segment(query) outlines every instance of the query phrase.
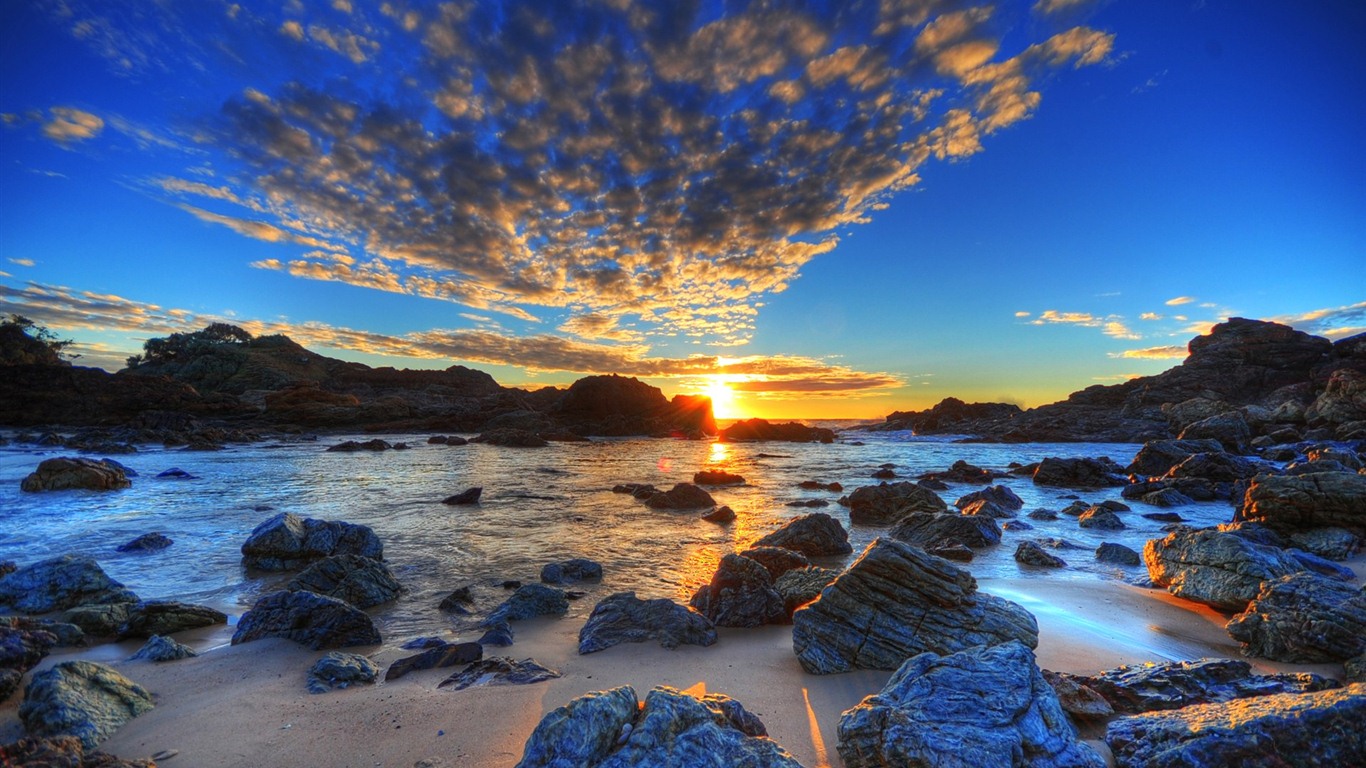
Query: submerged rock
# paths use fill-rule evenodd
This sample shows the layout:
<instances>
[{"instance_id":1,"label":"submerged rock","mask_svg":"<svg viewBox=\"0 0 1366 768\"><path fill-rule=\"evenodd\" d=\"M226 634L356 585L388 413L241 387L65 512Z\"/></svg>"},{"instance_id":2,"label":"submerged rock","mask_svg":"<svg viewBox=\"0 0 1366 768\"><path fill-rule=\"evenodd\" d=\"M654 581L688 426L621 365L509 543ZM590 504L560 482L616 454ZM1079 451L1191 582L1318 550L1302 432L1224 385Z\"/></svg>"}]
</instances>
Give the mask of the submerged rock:
<instances>
[{"instance_id":1,"label":"submerged rock","mask_svg":"<svg viewBox=\"0 0 1366 768\"><path fill-rule=\"evenodd\" d=\"M646 505L652 508L661 509L691 509L715 506L715 501L709 493L690 483L678 483L668 491L658 491L644 500Z\"/></svg>"},{"instance_id":2,"label":"submerged rock","mask_svg":"<svg viewBox=\"0 0 1366 768\"><path fill-rule=\"evenodd\" d=\"M173 543L171 539L158 532L151 532L140 536L115 548L120 552L150 552L159 551L168 547Z\"/></svg>"},{"instance_id":3,"label":"submerged rock","mask_svg":"<svg viewBox=\"0 0 1366 768\"><path fill-rule=\"evenodd\" d=\"M1237 535L1213 530L1184 530L1174 531L1163 539L1148 540L1143 554L1149 575L1155 585L1167 588L1171 594L1228 611L1242 611L1257 594L1262 582L1297 572L1302 568L1293 557L1275 548L1254 544Z\"/></svg>"},{"instance_id":4,"label":"submerged rock","mask_svg":"<svg viewBox=\"0 0 1366 768\"><path fill-rule=\"evenodd\" d=\"M927 651L950 654L977 645L994 645L1016 639L1031 648L1037 644L1038 630L1033 616L1012 602L977 591L976 581L970 573L908 544L881 537L870 544L858 559L821 593L820 598L793 613L793 647L803 668L816 675L842 672L857 668L896 669L907 657Z\"/></svg>"},{"instance_id":5,"label":"submerged rock","mask_svg":"<svg viewBox=\"0 0 1366 768\"><path fill-rule=\"evenodd\" d=\"M87 661L70 661L60 663L34 676L26 689L18 714L28 732L36 736L74 736L80 739L84 748L91 749L133 718L153 708L152 696L145 689L105 665Z\"/></svg>"},{"instance_id":6,"label":"submerged rock","mask_svg":"<svg viewBox=\"0 0 1366 768\"><path fill-rule=\"evenodd\" d=\"M93 558L82 555L68 554L34 563L18 569L0 578L0 607L31 614L45 613L81 605L135 602L139 599L133 592L108 576Z\"/></svg>"},{"instance_id":7,"label":"submerged rock","mask_svg":"<svg viewBox=\"0 0 1366 768\"><path fill-rule=\"evenodd\" d=\"M774 588L769 571L760 563L737 554L727 554L722 559L710 582L698 588L689 602L690 606L706 617L716 626L729 627L755 627L784 620L787 615L783 608L783 599Z\"/></svg>"},{"instance_id":8,"label":"submerged rock","mask_svg":"<svg viewBox=\"0 0 1366 768\"><path fill-rule=\"evenodd\" d=\"M1196 704L1216 703L1251 697L1285 693L1304 693L1339 687L1335 681L1312 674L1254 674L1250 665L1244 661L1228 659L1204 659L1190 662L1162 662L1118 667L1089 676L1058 673L1060 677L1085 686L1103 697L1116 713L1137 714L1151 711L1174 710Z\"/></svg>"},{"instance_id":9,"label":"submerged rock","mask_svg":"<svg viewBox=\"0 0 1366 768\"><path fill-rule=\"evenodd\" d=\"M105 462L76 457L59 457L42 461L34 472L25 477L21 483L21 491L30 492L68 490L74 489L95 490L116 490L131 487L131 483L121 469Z\"/></svg>"},{"instance_id":10,"label":"submerged rock","mask_svg":"<svg viewBox=\"0 0 1366 768\"><path fill-rule=\"evenodd\" d=\"M472 439L471 442L508 447L547 447L549 442L536 433L528 430L513 428L497 428L485 432Z\"/></svg>"},{"instance_id":11,"label":"submerged rock","mask_svg":"<svg viewBox=\"0 0 1366 768\"><path fill-rule=\"evenodd\" d=\"M333 555L352 554L379 560L383 559L383 546L373 530L367 526L337 521L328 521L310 518L305 519L291 513L281 513L265 521L256 527L242 547L243 563L246 567L267 570L287 570L304 567L310 563Z\"/></svg>"},{"instance_id":12,"label":"submerged rock","mask_svg":"<svg viewBox=\"0 0 1366 768\"><path fill-rule=\"evenodd\" d=\"M757 547L766 546L785 548L812 557L846 554L852 552L847 532L840 523L828 514L817 512L791 519L781 528L760 538L753 545Z\"/></svg>"},{"instance_id":13,"label":"submerged rock","mask_svg":"<svg viewBox=\"0 0 1366 768\"><path fill-rule=\"evenodd\" d=\"M530 658L518 661L502 656L486 658L473 663L439 683L438 688L450 687L457 690L478 686L496 686L532 684L563 676L560 672L544 666Z\"/></svg>"},{"instance_id":14,"label":"submerged rock","mask_svg":"<svg viewBox=\"0 0 1366 768\"><path fill-rule=\"evenodd\" d=\"M1227 625L1230 636L1242 643L1244 654L1293 663L1342 662L1366 652L1366 589L1308 573L1298 573L1262 583L1258 593L1243 613L1238 614Z\"/></svg>"},{"instance_id":15,"label":"submerged rock","mask_svg":"<svg viewBox=\"0 0 1366 768\"><path fill-rule=\"evenodd\" d=\"M933 766L937 768L967 768L1028 765L1037 768L1103 768L1106 762L1092 749L1079 741L1052 688L1045 682L1029 648L1013 641L993 646L979 646L948 655L921 653L904 661L879 693L841 715L837 748L846 768L882 768L886 766Z\"/></svg>"},{"instance_id":16,"label":"submerged rock","mask_svg":"<svg viewBox=\"0 0 1366 768\"><path fill-rule=\"evenodd\" d=\"M328 447L326 452L336 452L381 451L388 450L395 447L386 441L377 438L367 441L348 441Z\"/></svg>"},{"instance_id":17,"label":"submerged rock","mask_svg":"<svg viewBox=\"0 0 1366 768\"><path fill-rule=\"evenodd\" d=\"M448 505L471 505L479 502L482 492L482 487L470 487L463 491L443 499L442 503Z\"/></svg>"},{"instance_id":18,"label":"submerged rock","mask_svg":"<svg viewBox=\"0 0 1366 768\"><path fill-rule=\"evenodd\" d=\"M975 549L997 544L1001 541L1002 532L998 523L991 516L979 515L913 513L901 519L888 533L890 537L928 549L935 549L960 545Z\"/></svg>"},{"instance_id":19,"label":"submerged rock","mask_svg":"<svg viewBox=\"0 0 1366 768\"><path fill-rule=\"evenodd\" d=\"M263 597L241 617L231 641L235 645L267 637L283 637L315 650L379 644L382 638L372 619L362 611L340 600L304 591L279 591Z\"/></svg>"},{"instance_id":20,"label":"submerged rock","mask_svg":"<svg viewBox=\"0 0 1366 768\"><path fill-rule=\"evenodd\" d=\"M667 599L639 600L633 592L621 592L609 596L598 603L579 634L579 654L593 653L624 642L658 641L661 646L671 649L683 644L710 646L716 642L717 634L714 626L707 618L696 611Z\"/></svg>"},{"instance_id":21,"label":"submerged rock","mask_svg":"<svg viewBox=\"0 0 1366 768\"><path fill-rule=\"evenodd\" d=\"M890 524L910 512L942 513L949 509L944 501L933 491L911 482L897 482L857 488L846 499L849 509L849 516L851 524L882 525Z\"/></svg>"},{"instance_id":22,"label":"submerged rock","mask_svg":"<svg viewBox=\"0 0 1366 768\"><path fill-rule=\"evenodd\" d=\"M380 561L354 554L342 554L332 556L315 562L290 580L285 588L291 591L307 591L341 600L355 607L364 609L395 600L402 593L402 588L388 568Z\"/></svg>"},{"instance_id":23,"label":"submerged rock","mask_svg":"<svg viewBox=\"0 0 1366 768\"><path fill-rule=\"evenodd\" d=\"M352 685L374 683L379 673L379 667L369 659L362 655L332 651L321 658L310 668L307 678L307 686L310 693L317 694L325 693L330 690L347 688Z\"/></svg>"}]
</instances>

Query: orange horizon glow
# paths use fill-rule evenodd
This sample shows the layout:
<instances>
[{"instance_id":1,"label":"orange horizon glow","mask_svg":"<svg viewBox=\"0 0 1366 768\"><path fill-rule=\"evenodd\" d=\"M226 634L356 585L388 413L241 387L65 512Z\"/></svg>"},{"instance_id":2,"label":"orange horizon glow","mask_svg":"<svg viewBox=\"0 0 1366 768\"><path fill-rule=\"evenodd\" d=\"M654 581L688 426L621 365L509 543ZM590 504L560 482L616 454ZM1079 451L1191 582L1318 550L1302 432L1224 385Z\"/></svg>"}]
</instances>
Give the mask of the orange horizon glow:
<instances>
[{"instance_id":1,"label":"orange horizon glow","mask_svg":"<svg viewBox=\"0 0 1366 768\"><path fill-rule=\"evenodd\" d=\"M718 376L710 377L702 393L711 399L713 416L718 419L741 419L749 417L749 411L740 404L740 396L728 384L724 379Z\"/></svg>"}]
</instances>

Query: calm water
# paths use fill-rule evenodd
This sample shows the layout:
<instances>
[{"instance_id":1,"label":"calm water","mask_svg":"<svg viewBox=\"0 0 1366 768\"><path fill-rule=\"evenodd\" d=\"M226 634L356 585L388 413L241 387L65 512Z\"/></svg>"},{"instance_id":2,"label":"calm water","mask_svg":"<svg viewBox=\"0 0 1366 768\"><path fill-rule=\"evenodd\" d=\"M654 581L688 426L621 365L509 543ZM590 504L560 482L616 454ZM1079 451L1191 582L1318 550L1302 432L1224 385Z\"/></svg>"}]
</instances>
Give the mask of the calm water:
<instances>
[{"instance_id":1,"label":"calm water","mask_svg":"<svg viewBox=\"0 0 1366 768\"><path fill-rule=\"evenodd\" d=\"M175 599L217 606L235 618L261 594L278 587L287 575L246 573L240 563L240 546L255 525L279 511L371 525L384 542L386 561L407 591L398 602L374 610L388 643L463 627L434 607L447 592L469 583L488 585L477 592L485 610L505 595L495 584L506 579L536 581L541 564L584 556L604 563L604 584L588 586L587 605L609 592L631 589L641 596L683 599L709 578L718 560L799 515L821 510L849 525L835 493L797 489L802 480L838 481L849 491L869 483L879 465L890 461L902 478L946 468L959 458L992 470L1053 456L1107 456L1126 464L1140 446L1116 444L957 445L944 438L917 438L905 433L850 433L844 439L866 444L737 444L622 438L536 449L425 444L426 435L386 435L414 446L406 451L327 453L325 447L353 436L325 437L316 442L235 446L213 453L148 448L116 459L140 473L130 489L118 492L20 493L19 483L42 459L71 452L12 445L0 447L0 557L23 564L69 552L87 553L145 599ZM1134 512L1120 514L1130 528L1117 532L1084 531L1071 516L1053 522L1026 520L1034 530L1006 532L1003 544L980 553L969 567L979 577L1108 580L1142 577L1143 567L1122 568L1095 563L1092 550L1103 541L1117 541L1140 551L1145 540L1162 535L1162 524L1140 517L1146 506L1134 503ZM655 510L609 489L622 482L644 482L667 488L701 469L724 469L745 476L746 485L711 489L718 503L731 505L739 519L724 527L698 519L699 513ZM1030 508L1062 509L1076 492L1092 503L1119 496L1119 488L1087 493L1035 487L1026 477L998 481L1012 488ZM1077 549L1054 549L1070 566L1047 572L1021 567L1012 558L1017 540L1063 538ZM176 543L157 554L124 554L115 547L149 531L161 531ZM1215 501L1175 509L1198 525L1228 521L1230 505ZM481 505L446 507L439 500L475 484L484 488ZM856 525L849 530L855 554L886 529ZM831 506L816 510L784 506L787 501L826 498ZM198 477L191 480L155 479L156 473L177 466ZM983 486L951 484L946 503ZM821 564L843 566L848 558Z\"/></svg>"}]
</instances>

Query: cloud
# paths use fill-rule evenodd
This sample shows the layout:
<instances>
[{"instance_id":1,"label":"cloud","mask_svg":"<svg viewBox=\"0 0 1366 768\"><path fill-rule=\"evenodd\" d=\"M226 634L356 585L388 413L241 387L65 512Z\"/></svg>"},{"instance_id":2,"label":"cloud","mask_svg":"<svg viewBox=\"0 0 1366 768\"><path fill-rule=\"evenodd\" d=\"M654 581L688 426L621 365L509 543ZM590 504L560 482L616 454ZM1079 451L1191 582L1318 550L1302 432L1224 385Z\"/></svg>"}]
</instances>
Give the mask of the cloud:
<instances>
[{"instance_id":1,"label":"cloud","mask_svg":"<svg viewBox=\"0 0 1366 768\"><path fill-rule=\"evenodd\" d=\"M1073 324L1088 327L1097 327L1101 325L1101 319L1089 313L1081 312L1060 312L1052 309L1043 311L1037 319L1030 322L1034 325L1057 324Z\"/></svg>"},{"instance_id":2,"label":"cloud","mask_svg":"<svg viewBox=\"0 0 1366 768\"><path fill-rule=\"evenodd\" d=\"M1049 15L1074 12L1096 3L1096 0L1036 0L1031 9L1037 14Z\"/></svg>"},{"instance_id":3,"label":"cloud","mask_svg":"<svg viewBox=\"0 0 1366 768\"><path fill-rule=\"evenodd\" d=\"M1177 306L1187 304L1196 301L1195 297L1185 296L1179 296L1174 298L1170 299L1164 303L1168 306Z\"/></svg>"},{"instance_id":4,"label":"cloud","mask_svg":"<svg viewBox=\"0 0 1366 768\"><path fill-rule=\"evenodd\" d=\"M1108 353L1108 357L1124 359L1184 359L1188 354L1187 346L1172 345L1130 350L1114 353Z\"/></svg>"},{"instance_id":5,"label":"cloud","mask_svg":"<svg viewBox=\"0 0 1366 768\"><path fill-rule=\"evenodd\" d=\"M1134 340L1142 338L1142 336L1133 332L1125 323L1117 320L1112 320L1105 323L1103 327L1103 333L1108 336L1115 338L1129 340Z\"/></svg>"},{"instance_id":6,"label":"cloud","mask_svg":"<svg viewBox=\"0 0 1366 768\"><path fill-rule=\"evenodd\" d=\"M1033 313L1026 311L1018 311L1014 313L1014 317L1021 318L1025 318L1030 317Z\"/></svg>"},{"instance_id":7,"label":"cloud","mask_svg":"<svg viewBox=\"0 0 1366 768\"><path fill-rule=\"evenodd\" d=\"M17 258L11 257L7 259L10 263L21 266L30 267L35 266L35 261L30 258Z\"/></svg>"},{"instance_id":8,"label":"cloud","mask_svg":"<svg viewBox=\"0 0 1366 768\"><path fill-rule=\"evenodd\" d=\"M1163 319L1163 315L1152 312L1145 312L1140 315L1140 320L1147 321L1155 321Z\"/></svg>"},{"instance_id":9,"label":"cloud","mask_svg":"<svg viewBox=\"0 0 1366 768\"><path fill-rule=\"evenodd\" d=\"M1303 331L1333 339L1344 338L1366 330L1366 300L1349 305L1314 310L1297 315L1283 315L1269 318L1273 321L1289 325Z\"/></svg>"},{"instance_id":10,"label":"cloud","mask_svg":"<svg viewBox=\"0 0 1366 768\"><path fill-rule=\"evenodd\" d=\"M101 133L105 126L105 121L97 115L70 107L53 107L49 109L50 118L42 125L41 132L46 138L65 146L95 138Z\"/></svg>"}]
</instances>

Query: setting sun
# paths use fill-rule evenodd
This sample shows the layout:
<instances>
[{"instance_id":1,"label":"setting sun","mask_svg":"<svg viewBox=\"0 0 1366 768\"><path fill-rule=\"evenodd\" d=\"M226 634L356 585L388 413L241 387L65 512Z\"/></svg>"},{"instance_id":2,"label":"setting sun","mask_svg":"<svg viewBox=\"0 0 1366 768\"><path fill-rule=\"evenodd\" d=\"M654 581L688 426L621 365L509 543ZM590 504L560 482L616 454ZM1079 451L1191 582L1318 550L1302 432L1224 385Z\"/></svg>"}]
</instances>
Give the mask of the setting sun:
<instances>
[{"instance_id":1,"label":"setting sun","mask_svg":"<svg viewBox=\"0 0 1366 768\"><path fill-rule=\"evenodd\" d=\"M711 399L714 416L719 419L729 419L742 418L744 414L743 410L737 401L737 393L722 379L710 379L702 393Z\"/></svg>"}]
</instances>

